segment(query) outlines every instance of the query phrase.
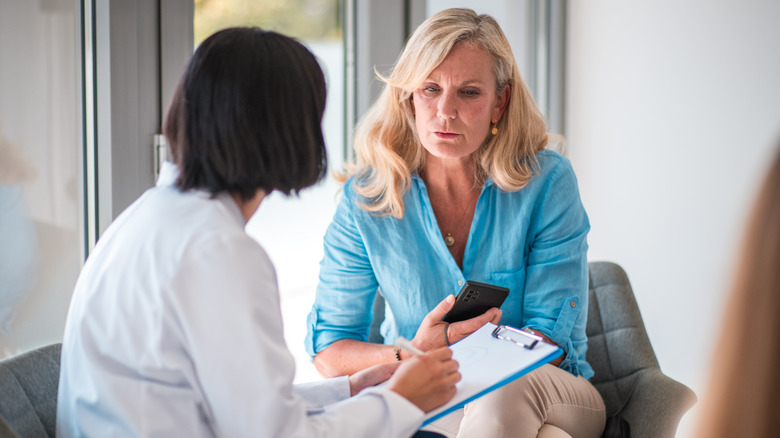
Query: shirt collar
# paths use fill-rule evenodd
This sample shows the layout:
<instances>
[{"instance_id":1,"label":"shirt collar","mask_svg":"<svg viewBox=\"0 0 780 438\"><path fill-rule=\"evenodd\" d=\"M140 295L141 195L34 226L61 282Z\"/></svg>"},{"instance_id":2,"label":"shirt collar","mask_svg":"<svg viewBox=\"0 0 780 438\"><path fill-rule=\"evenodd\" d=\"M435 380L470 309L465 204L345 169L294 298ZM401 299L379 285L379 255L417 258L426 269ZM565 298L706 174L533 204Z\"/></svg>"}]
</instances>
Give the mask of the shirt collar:
<instances>
[{"instance_id":1,"label":"shirt collar","mask_svg":"<svg viewBox=\"0 0 780 438\"><path fill-rule=\"evenodd\" d=\"M179 170L177 166L173 163L169 161L164 161L161 166L156 185L158 187L166 187L173 186L175 182L179 175Z\"/></svg>"},{"instance_id":2,"label":"shirt collar","mask_svg":"<svg viewBox=\"0 0 780 438\"><path fill-rule=\"evenodd\" d=\"M162 164L156 184L156 187L163 188L174 186L180 172L176 164L165 160ZM246 222L238 205L229 193L221 193L216 196L216 199L225 205L228 209L236 218L240 222L241 226L245 226ZM197 190L205 196L209 196L208 192Z\"/></svg>"}]
</instances>

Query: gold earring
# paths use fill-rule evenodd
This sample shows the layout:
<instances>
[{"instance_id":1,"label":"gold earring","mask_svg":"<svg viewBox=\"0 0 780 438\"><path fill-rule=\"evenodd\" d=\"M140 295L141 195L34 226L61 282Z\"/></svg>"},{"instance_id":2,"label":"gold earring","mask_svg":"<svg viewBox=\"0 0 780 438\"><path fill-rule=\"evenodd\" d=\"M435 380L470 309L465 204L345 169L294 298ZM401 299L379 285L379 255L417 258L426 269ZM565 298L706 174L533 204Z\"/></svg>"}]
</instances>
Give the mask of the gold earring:
<instances>
[{"instance_id":1,"label":"gold earring","mask_svg":"<svg viewBox=\"0 0 780 438\"><path fill-rule=\"evenodd\" d=\"M497 126L495 125L494 125L491 131L492 136L493 135L496 135L498 132Z\"/></svg>"}]
</instances>

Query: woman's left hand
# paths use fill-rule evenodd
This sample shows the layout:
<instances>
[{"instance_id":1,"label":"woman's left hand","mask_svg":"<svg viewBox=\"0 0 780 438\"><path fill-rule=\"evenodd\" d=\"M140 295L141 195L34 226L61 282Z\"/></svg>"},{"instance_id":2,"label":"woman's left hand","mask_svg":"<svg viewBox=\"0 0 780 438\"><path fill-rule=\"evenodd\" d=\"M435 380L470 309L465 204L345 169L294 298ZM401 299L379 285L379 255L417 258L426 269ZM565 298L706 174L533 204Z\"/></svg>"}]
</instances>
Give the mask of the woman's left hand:
<instances>
[{"instance_id":1,"label":"woman's left hand","mask_svg":"<svg viewBox=\"0 0 780 438\"><path fill-rule=\"evenodd\" d=\"M451 293L425 316L412 342L420 350L427 351L454 343L474 332L489 322L496 324L500 322L502 311L497 308L492 308L481 315L467 320L451 323L443 322L442 318L448 313L455 303L455 298Z\"/></svg>"}]
</instances>

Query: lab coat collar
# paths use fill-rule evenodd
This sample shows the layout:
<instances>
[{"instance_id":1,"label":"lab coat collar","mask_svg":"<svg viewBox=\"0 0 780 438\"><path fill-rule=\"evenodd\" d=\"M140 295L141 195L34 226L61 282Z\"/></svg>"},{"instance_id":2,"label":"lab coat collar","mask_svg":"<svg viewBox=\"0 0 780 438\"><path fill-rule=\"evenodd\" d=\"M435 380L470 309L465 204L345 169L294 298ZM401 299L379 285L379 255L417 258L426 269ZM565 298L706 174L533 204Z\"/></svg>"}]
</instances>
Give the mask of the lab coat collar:
<instances>
[{"instance_id":1,"label":"lab coat collar","mask_svg":"<svg viewBox=\"0 0 780 438\"><path fill-rule=\"evenodd\" d=\"M179 169L174 163L167 161L162 163L156 185L157 188L173 187L179 175ZM215 198L226 206L231 213L242 227L246 225L246 222L240 209L233 198L229 193L220 193ZM208 198L210 195L206 191L196 190Z\"/></svg>"},{"instance_id":2,"label":"lab coat collar","mask_svg":"<svg viewBox=\"0 0 780 438\"><path fill-rule=\"evenodd\" d=\"M161 166L159 174L156 185L158 187L164 187L173 186L175 182L178 177L179 173L178 167L173 163L168 161L164 161Z\"/></svg>"}]
</instances>

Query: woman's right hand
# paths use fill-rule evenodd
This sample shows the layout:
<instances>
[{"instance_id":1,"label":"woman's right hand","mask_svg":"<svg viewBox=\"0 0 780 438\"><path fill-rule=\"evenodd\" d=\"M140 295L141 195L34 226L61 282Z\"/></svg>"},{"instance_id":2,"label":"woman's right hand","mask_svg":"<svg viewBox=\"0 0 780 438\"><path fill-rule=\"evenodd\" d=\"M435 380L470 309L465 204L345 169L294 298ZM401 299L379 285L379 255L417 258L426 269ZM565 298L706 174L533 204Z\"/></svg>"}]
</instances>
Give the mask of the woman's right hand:
<instances>
[{"instance_id":1,"label":"woman's right hand","mask_svg":"<svg viewBox=\"0 0 780 438\"><path fill-rule=\"evenodd\" d=\"M446 340L451 344L464 338L480 328L489 322L499 324L503 312L497 308L492 308L481 315L467 320L451 323L443 322L442 318L451 310L455 302L455 298L451 293L426 315L411 342L421 350L426 351L447 345ZM447 334L445 339L445 329Z\"/></svg>"},{"instance_id":2,"label":"woman's right hand","mask_svg":"<svg viewBox=\"0 0 780 438\"><path fill-rule=\"evenodd\" d=\"M403 361L388 382L388 388L405 398L422 410L428 412L448 402L456 393L456 383L461 380L461 375L458 370L459 365L452 357L452 351L447 347L442 347L411 358Z\"/></svg>"}]
</instances>

